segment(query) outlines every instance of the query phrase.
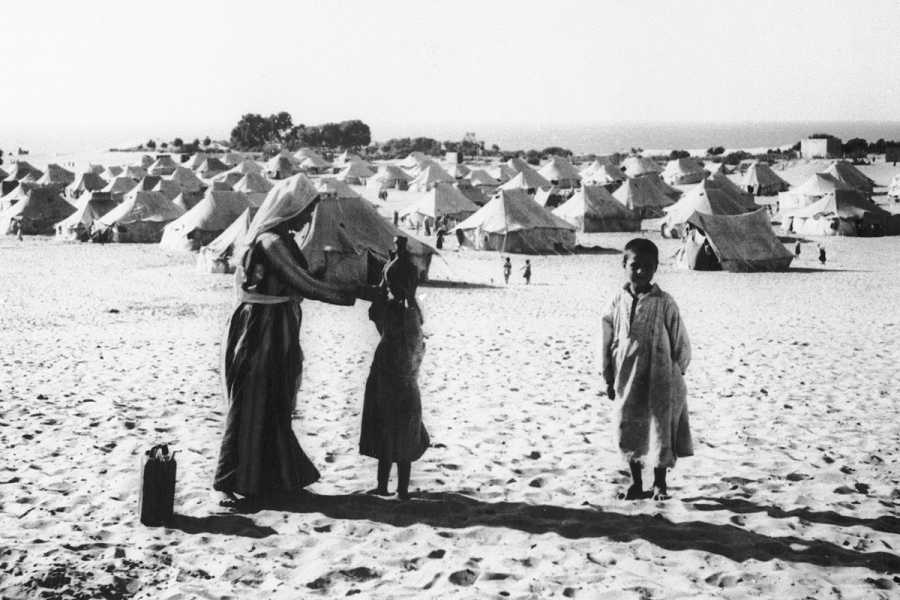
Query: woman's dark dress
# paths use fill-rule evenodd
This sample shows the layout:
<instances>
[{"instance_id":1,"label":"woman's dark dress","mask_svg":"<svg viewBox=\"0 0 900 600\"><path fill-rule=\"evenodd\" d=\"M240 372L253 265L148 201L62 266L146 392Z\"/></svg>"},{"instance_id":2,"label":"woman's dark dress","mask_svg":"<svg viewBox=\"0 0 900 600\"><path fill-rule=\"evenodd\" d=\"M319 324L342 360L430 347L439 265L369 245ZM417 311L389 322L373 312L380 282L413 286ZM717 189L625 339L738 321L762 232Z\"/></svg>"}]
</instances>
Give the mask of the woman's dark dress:
<instances>
[{"instance_id":1,"label":"woman's dark dress","mask_svg":"<svg viewBox=\"0 0 900 600\"><path fill-rule=\"evenodd\" d=\"M230 321L224 358L224 371L229 410L213 489L249 496L270 492L297 490L318 480L321 475L301 448L291 426L293 409L301 378L303 357L299 342L301 315L299 303L294 301L275 304L241 303L235 310ZM288 295L288 286L280 279L257 242L245 259L243 289L249 292L273 296ZM306 261L291 238L284 238L300 266L306 268Z\"/></svg>"},{"instance_id":2,"label":"woman's dark dress","mask_svg":"<svg viewBox=\"0 0 900 600\"><path fill-rule=\"evenodd\" d=\"M390 299L383 299L374 303L370 315L382 336L376 350L366 384L360 441L360 454L389 462L411 462L420 458L430 444L429 435L422 421L421 399L417 379L425 348L421 313L416 303Z\"/></svg>"}]
</instances>

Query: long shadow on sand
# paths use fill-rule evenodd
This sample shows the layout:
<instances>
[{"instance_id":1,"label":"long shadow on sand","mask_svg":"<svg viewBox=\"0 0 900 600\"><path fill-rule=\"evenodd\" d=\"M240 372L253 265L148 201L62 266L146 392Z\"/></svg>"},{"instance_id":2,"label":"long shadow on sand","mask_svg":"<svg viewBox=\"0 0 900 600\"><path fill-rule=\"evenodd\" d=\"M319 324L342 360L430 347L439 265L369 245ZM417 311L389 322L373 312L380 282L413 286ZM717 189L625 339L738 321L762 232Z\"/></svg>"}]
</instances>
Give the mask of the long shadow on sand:
<instances>
[{"instance_id":1,"label":"long shadow on sand","mask_svg":"<svg viewBox=\"0 0 900 600\"><path fill-rule=\"evenodd\" d=\"M892 516L883 516L870 519L848 516L832 511L814 511L804 508L788 510L773 506L759 505L743 499L733 498L701 497L683 498L684 503L691 503L692 508L699 511L712 511L725 510L739 514L760 513L764 512L770 517L780 519L795 517L806 521L847 527L852 526L861 526L888 533L900 533L900 518Z\"/></svg>"},{"instance_id":2,"label":"long shadow on sand","mask_svg":"<svg viewBox=\"0 0 900 600\"><path fill-rule=\"evenodd\" d=\"M862 270L848 269L822 268L800 267L792 267L786 272L791 274L798 273L810 274L813 273L836 273L859 272L871 272Z\"/></svg>"},{"instance_id":3,"label":"long shadow on sand","mask_svg":"<svg viewBox=\"0 0 900 600\"><path fill-rule=\"evenodd\" d=\"M763 561L774 559L825 566L864 567L881 572L900 573L900 556L884 552L863 553L820 540L808 540L793 536L771 537L733 526L696 521L675 523L659 515L627 515L595 508L580 509L512 502L485 502L456 493L425 493L410 501L401 502L360 494L330 496L310 494L300 498L268 503L266 509L303 513L319 513L335 519L368 520L401 527L419 524L452 529L476 526L510 528L533 534L554 533L571 539L602 538L618 542L628 542L642 539L669 551L694 550L717 554L738 562L753 559Z\"/></svg>"},{"instance_id":4,"label":"long shadow on sand","mask_svg":"<svg viewBox=\"0 0 900 600\"><path fill-rule=\"evenodd\" d=\"M230 535L254 538L263 538L278 533L275 529L265 526L260 526L247 517L231 514L197 517L175 514L170 522L165 527L177 529L189 534L208 533Z\"/></svg>"},{"instance_id":5,"label":"long shadow on sand","mask_svg":"<svg viewBox=\"0 0 900 600\"><path fill-rule=\"evenodd\" d=\"M428 288L459 289L493 289L499 287L494 285L480 283L448 280L427 280L419 283L419 287Z\"/></svg>"}]
</instances>

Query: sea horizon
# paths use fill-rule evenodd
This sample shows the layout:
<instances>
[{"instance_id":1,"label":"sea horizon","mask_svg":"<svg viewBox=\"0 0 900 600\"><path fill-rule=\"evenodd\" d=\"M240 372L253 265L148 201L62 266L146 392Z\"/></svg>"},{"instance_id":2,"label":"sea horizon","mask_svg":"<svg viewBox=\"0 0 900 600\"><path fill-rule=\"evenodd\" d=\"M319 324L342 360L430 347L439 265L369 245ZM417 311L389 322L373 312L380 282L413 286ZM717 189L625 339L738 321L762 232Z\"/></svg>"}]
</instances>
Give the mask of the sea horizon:
<instances>
[{"instance_id":1,"label":"sea horizon","mask_svg":"<svg viewBox=\"0 0 900 600\"><path fill-rule=\"evenodd\" d=\"M400 125L370 123L373 142L383 142L391 138L414 137L429 137L441 141L462 139L466 132L472 132L489 147L495 144L505 151L510 151L562 147L578 154L606 154L639 148L645 151L678 149L701 151L710 147L721 146L727 149L760 149L790 146L814 133L828 133L846 140L857 137L873 143L879 139L900 140L900 121L748 121L744 122L686 121L620 121L616 122L589 122L566 124L510 123ZM105 133L100 130L89 132L17 135L6 137L0 131L0 147L8 159L13 159L19 146L31 155L65 156L88 152L100 152L137 145L148 139L165 140L179 136L186 142L207 136L216 139L227 139L229 132L219 128L215 131L163 134L139 134Z\"/></svg>"}]
</instances>

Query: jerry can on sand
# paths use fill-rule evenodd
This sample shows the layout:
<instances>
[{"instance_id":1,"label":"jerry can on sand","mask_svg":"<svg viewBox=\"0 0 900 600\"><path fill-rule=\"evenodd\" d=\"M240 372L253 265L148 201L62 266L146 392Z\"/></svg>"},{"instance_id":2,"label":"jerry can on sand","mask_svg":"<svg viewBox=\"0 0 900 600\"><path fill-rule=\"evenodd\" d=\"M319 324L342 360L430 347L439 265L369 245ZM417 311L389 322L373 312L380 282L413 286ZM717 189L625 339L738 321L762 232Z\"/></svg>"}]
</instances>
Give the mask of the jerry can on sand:
<instances>
[{"instance_id":1,"label":"jerry can on sand","mask_svg":"<svg viewBox=\"0 0 900 600\"><path fill-rule=\"evenodd\" d=\"M153 447L145 453L146 457L143 468L139 507L141 523L148 526L157 526L165 524L171 521L173 515L176 473L176 462L174 458L174 451L170 453L167 444L161 444Z\"/></svg>"}]
</instances>

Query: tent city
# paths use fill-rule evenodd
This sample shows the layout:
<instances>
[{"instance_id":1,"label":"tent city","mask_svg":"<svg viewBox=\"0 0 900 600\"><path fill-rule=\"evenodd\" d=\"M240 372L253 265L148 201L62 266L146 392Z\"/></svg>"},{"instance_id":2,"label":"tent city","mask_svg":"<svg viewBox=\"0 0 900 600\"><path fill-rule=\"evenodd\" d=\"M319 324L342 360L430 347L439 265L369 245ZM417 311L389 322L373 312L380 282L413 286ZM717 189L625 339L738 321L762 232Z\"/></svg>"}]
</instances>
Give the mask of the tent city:
<instances>
[{"instance_id":1,"label":"tent city","mask_svg":"<svg viewBox=\"0 0 900 600\"><path fill-rule=\"evenodd\" d=\"M891 598L900 595L900 317L900 116L897 112L900 4L886 0L868 3L764 2L604 3L424 5L400 0L364 4L196 2L142 6L102 1L94 5L41 2L4 7L0 37L7 87L0 108L0 598L625 598Z\"/></svg>"}]
</instances>

